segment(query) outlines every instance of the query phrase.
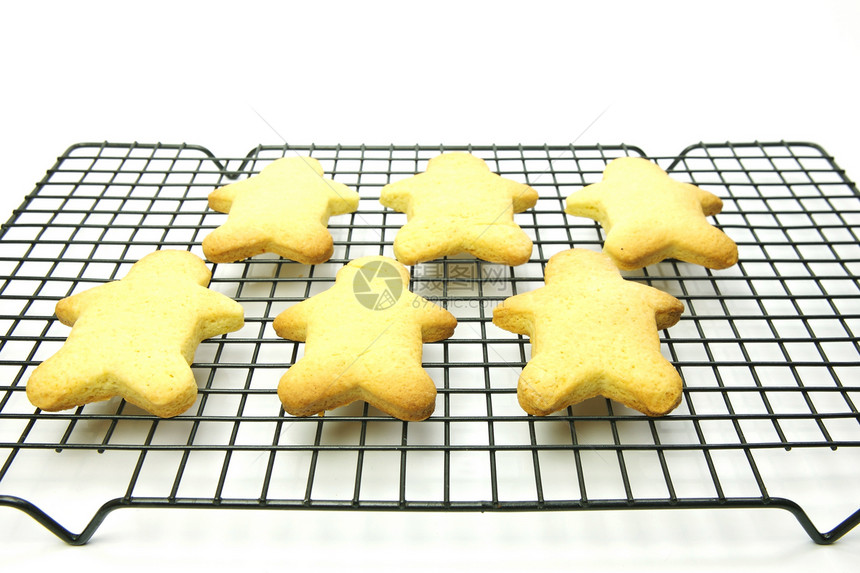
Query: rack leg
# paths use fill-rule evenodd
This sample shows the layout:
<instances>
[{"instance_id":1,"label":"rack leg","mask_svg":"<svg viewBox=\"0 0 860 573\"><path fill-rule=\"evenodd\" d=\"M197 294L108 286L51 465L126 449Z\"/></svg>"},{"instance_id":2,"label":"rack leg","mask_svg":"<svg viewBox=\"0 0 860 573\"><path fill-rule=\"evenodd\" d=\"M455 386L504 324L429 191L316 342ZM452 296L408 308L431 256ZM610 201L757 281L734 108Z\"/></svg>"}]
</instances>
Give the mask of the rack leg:
<instances>
[{"instance_id":1,"label":"rack leg","mask_svg":"<svg viewBox=\"0 0 860 573\"><path fill-rule=\"evenodd\" d=\"M833 543L844 535L849 531L860 523L860 508L831 530L823 533L818 530L809 517L798 504L789 500L783 499L770 500L776 506L787 510L792 513L810 537L816 544L823 545L828 545Z\"/></svg>"},{"instance_id":2,"label":"rack leg","mask_svg":"<svg viewBox=\"0 0 860 573\"><path fill-rule=\"evenodd\" d=\"M0 495L0 506L12 507L22 511L30 516L69 545L83 545L87 543L109 513L123 505L122 500L112 500L101 506L83 531L77 534L72 533L38 507L30 502L15 496Z\"/></svg>"}]
</instances>

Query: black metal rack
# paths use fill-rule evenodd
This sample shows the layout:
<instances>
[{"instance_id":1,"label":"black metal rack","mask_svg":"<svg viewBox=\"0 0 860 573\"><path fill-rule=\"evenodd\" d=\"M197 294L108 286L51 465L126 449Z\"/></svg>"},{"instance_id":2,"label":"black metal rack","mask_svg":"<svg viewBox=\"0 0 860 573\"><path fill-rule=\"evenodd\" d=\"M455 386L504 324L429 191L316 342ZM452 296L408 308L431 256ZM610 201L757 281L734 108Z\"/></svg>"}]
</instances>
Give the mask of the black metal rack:
<instances>
[{"instance_id":1,"label":"black metal rack","mask_svg":"<svg viewBox=\"0 0 860 573\"><path fill-rule=\"evenodd\" d=\"M181 507L449 511L512 511L687 508L779 508L791 511L816 543L831 543L860 522L856 472L860 441L858 331L860 327L860 205L856 188L826 152L812 143L693 144L677 157L654 158L676 178L695 183L723 197L726 206L714 221L739 243L740 263L721 272L669 260L627 276L675 294L687 307L680 323L661 335L664 350L685 378L684 400L677 410L663 419L650 419L604 399L594 399L543 419L524 415L516 401L516 380L530 353L529 340L500 330L491 323L492 307L508 296L541 286L544 265L552 254L573 247L600 249L602 234L596 222L564 215L564 198L573 191L599 179L606 163L616 156L646 154L632 146L258 146L245 157L221 158L196 145L94 143L73 145L57 161L0 232L0 374L0 504L24 510L71 545L86 543L109 512L125 507ZM118 399L59 413L39 412L28 403L24 390L29 371L58 348L69 330L53 317L54 303L66 295L124 275L131 263L156 248L188 249L202 256L200 241L226 217L207 209L207 193L231 179L255 173L277 157L308 153L321 161L328 176L355 187L362 196L358 212L330 219L336 254L328 263L311 267L269 256L213 267L212 288L239 300L247 310L244 329L201 344L193 366L201 387L198 401L186 414L162 421ZM466 258L449 258L412 267L412 290L449 308L460 321L453 339L425 345L424 365L439 387L437 411L425 422L405 423L360 404L345 406L322 417L296 418L284 414L275 392L278 377L300 357L304 345L278 339L270 323L283 308L329 287L337 270L350 259L369 254L392 254L393 237L406 218L377 203L381 186L423 170L429 157L450 150L465 150L484 158L496 173L531 184L541 194L537 206L515 218L536 243L531 261L514 269ZM812 466L825 474L820 490L785 497L791 483L772 470L787 460L798 471ZM841 522L828 532L819 532L803 505L829 495ZM78 535L59 523L95 513Z\"/></svg>"}]
</instances>

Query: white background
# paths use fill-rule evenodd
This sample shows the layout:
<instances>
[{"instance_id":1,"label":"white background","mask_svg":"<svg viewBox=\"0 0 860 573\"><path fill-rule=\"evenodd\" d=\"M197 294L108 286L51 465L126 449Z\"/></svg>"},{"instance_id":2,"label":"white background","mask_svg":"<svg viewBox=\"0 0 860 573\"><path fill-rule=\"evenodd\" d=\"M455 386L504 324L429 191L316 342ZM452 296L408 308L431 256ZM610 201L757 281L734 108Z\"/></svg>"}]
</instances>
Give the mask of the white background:
<instances>
[{"instance_id":1,"label":"white background","mask_svg":"<svg viewBox=\"0 0 860 573\"><path fill-rule=\"evenodd\" d=\"M822 144L855 181L860 174L860 114L858 110L860 2L745 2L646 2L557 3L458 2L390 3L147 2L3 3L0 14L0 220L5 221L68 145L81 141L193 143L209 147L218 156L240 156L259 143L416 143L633 144L653 155L673 155L695 141L806 140ZM4 508L0 512L0 569L11 571L40 566L89 567L92 571L162 567L219 570L439 570L521 571L525 569L706 571L741 566L746 570L848 570L860 562L860 530L831 547L815 547L788 512L700 511L527 514L429 514L122 510L109 516L88 547L68 548L25 515Z\"/></svg>"}]
</instances>

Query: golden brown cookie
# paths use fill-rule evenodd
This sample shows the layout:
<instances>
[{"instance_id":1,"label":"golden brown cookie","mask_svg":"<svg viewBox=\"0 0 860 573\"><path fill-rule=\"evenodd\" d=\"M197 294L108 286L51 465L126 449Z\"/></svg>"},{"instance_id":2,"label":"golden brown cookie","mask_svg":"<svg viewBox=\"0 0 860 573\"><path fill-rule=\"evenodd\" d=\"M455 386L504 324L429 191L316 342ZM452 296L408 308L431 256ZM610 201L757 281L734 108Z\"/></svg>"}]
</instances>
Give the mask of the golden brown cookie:
<instances>
[{"instance_id":1,"label":"golden brown cookie","mask_svg":"<svg viewBox=\"0 0 860 573\"><path fill-rule=\"evenodd\" d=\"M314 415L361 399L399 419L413 421L428 418L435 408L436 386L422 366L422 343L442 340L452 336L457 320L446 310L408 291L409 273L402 265L387 257L371 256L352 261L338 272L335 283L330 289L294 305L277 316L274 322L275 331L283 338L306 342L304 356L288 369L279 384L278 393L286 412L298 416Z\"/></svg>"},{"instance_id":2,"label":"golden brown cookie","mask_svg":"<svg viewBox=\"0 0 860 573\"><path fill-rule=\"evenodd\" d=\"M197 346L204 339L240 329L244 324L242 306L228 297L207 288L211 275L203 261L191 252L163 250L151 253L134 264L125 278L101 285L60 300L56 306L57 319L72 329L61 349L37 367L27 381L26 392L32 404L46 411L57 411L119 396L159 417L172 417L188 409L196 399L197 384L190 366Z\"/></svg>"},{"instance_id":3,"label":"golden brown cookie","mask_svg":"<svg viewBox=\"0 0 860 573\"><path fill-rule=\"evenodd\" d=\"M333 255L333 239L326 226L330 216L354 212L358 208L359 196L355 191L340 183L323 177L323 168L315 158L298 156L278 159L263 169L258 175L214 190L209 196L209 206L217 211L229 214L226 222L207 236L202 243L204 253L209 260L219 263L233 262L264 253L275 253L284 258L307 264L318 264L326 261Z\"/></svg>"},{"instance_id":4,"label":"golden brown cookie","mask_svg":"<svg viewBox=\"0 0 860 573\"><path fill-rule=\"evenodd\" d=\"M425 172L383 187L379 201L385 206L407 214L407 222L398 232L394 240L394 254L402 264L412 265L450 255L469 253L482 260L510 265L520 265L528 260L532 251L532 241L513 219L513 215L534 206L538 197L537 192L527 185L510 180L491 172L484 161L468 153L446 153L430 159Z\"/></svg>"},{"instance_id":5,"label":"golden brown cookie","mask_svg":"<svg viewBox=\"0 0 860 573\"><path fill-rule=\"evenodd\" d=\"M600 222L605 232L604 250L621 270L638 269L668 258L673 258L715 269L722 269L734 265L738 258L737 246L725 233L710 224L705 218L721 212L722 204L720 198L691 184L675 181L656 164L643 158L623 157L612 160L604 171L602 181L572 193L567 200L566 210L568 214L590 218Z\"/></svg>"},{"instance_id":6,"label":"golden brown cookie","mask_svg":"<svg viewBox=\"0 0 860 573\"><path fill-rule=\"evenodd\" d=\"M573 249L556 254L548 261L544 287L508 298L494 309L493 322L502 329L531 337L532 356L521 374L518 384L518 399L524 410L530 414L543 416L598 395L612 399L651 416L663 416L677 406L682 396L682 381L677 371L661 354L658 330L670 327L678 321L683 310L682 303L670 295L651 287L623 279L618 270L606 255L583 249Z\"/></svg>"}]
</instances>

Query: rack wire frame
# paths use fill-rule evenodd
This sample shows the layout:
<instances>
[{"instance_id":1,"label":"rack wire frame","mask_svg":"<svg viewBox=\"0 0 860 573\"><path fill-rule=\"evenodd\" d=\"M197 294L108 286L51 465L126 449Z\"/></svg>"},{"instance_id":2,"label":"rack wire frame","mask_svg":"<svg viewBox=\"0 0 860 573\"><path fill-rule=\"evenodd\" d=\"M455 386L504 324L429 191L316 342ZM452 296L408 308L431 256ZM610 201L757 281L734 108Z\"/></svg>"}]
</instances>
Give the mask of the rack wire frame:
<instances>
[{"instance_id":1,"label":"rack wire frame","mask_svg":"<svg viewBox=\"0 0 860 573\"><path fill-rule=\"evenodd\" d=\"M73 144L58 160L2 228L0 266L0 504L23 510L69 544L85 544L110 512L125 507L459 511L509 511L769 507L790 510L816 544L832 543L860 522L856 490L837 490L838 511L851 514L829 531L820 532L801 503L775 494L769 460L814 451L826 476L841 463L854 464L860 443L858 332L860 325L860 205L855 185L819 145L800 142L694 144L675 157L652 157L677 179L694 183L724 198L724 210L712 220L739 244L739 264L719 272L669 260L625 276L674 294L687 306L679 325L661 333L662 352L680 370L685 384L682 404L669 416L653 420L600 397L543 418L528 416L516 405L516 377L531 355L529 341L492 325L492 307L511 295L540 287L548 257L572 247L600 250L603 234L596 222L563 214L566 195L600 178L605 165L615 157L646 154L629 145L568 146L429 146L259 145L243 157L218 157L200 145L102 143ZM53 307L62 297L123 276L133 262L155 249L187 249L203 257L199 242L226 217L207 209L207 193L233 179L254 175L275 159L296 154L314 156L329 176L359 190L359 211L330 219L336 253L328 263L311 267L267 255L238 263L212 266L211 288L237 299L246 310L244 329L202 343L192 364L200 385L198 401L183 416L163 421L118 399L57 413L42 412L28 404L24 390L29 372L61 345L68 331L54 316ZM509 267L453 256L411 267L411 290L448 308L460 321L452 339L425 345L424 366L439 386L436 412L426 421L407 424L359 402L310 419L286 416L276 396L277 379L302 355L304 345L275 337L270 323L281 310L331 286L336 271L351 259L370 254L392 255L392 239L406 218L378 203L381 186L423 171L429 158L446 151L467 151L485 159L495 173L530 184L540 193L536 207L514 218L536 244L530 261L519 267ZM97 510L80 533L72 533L46 511L68 487L81 497L78 511Z\"/></svg>"}]
</instances>

